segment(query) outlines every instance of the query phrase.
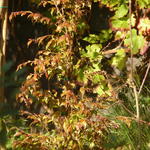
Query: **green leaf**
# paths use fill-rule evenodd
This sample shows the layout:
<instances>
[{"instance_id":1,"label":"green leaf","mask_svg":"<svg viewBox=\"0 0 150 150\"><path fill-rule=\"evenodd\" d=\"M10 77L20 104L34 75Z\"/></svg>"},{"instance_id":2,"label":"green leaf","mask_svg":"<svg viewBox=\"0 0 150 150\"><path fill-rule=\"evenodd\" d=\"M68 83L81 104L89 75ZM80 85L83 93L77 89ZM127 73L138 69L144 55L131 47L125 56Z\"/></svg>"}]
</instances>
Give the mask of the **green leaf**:
<instances>
[{"instance_id":1,"label":"green leaf","mask_svg":"<svg viewBox=\"0 0 150 150\"><path fill-rule=\"evenodd\" d=\"M137 3L140 5L137 5L141 8L149 8L150 6L150 1L148 0L137 0Z\"/></svg>"},{"instance_id":2,"label":"green leaf","mask_svg":"<svg viewBox=\"0 0 150 150\"><path fill-rule=\"evenodd\" d=\"M102 58L101 54L98 58L99 58L98 61L99 62L94 63L93 61L93 68L94 66L93 71L94 72L99 71L100 70L102 65L101 64L100 62Z\"/></svg>"},{"instance_id":3,"label":"green leaf","mask_svg":"<svg viewBox=\"0 0 150 150\"><path fill-rule=\"evenodd\" d=\"M125 49L121 48L123 49L119 49L116 54L117 57L124 58L126 56Z\"/></svg>"},{"instance_id":4,"label":"green leaf","mask_svg":"<svg viewBox=\"0 0 150 150\"><path fill-rule=\"evenodd\" d=\"M137 54L141 48L142 49L144 46L146 41L145 40L143 36L141 35L137 35L137 31L134 29L132 29L132 43L133 47L132 50L133 54ZM130 46L131 44L130 32L128 32L128 33L125 40L124 39L124 43L126 46Z\"/></svg>"},{"instance_id":5,"label":"green leaf","mask_svg":"<svg viewBox=\"0 0 150 150\"><path fill-rule=\"evenodd\" d=\"M82 35L84 33L87 28L88 30L88 25L84 22L81 21L77 26L77 27L80 33L81 31Z\"/></svg>"},{"instance_id":6,"label":"green leaf","mask_svg":"<svg viewBox=\"0 0 150 150\"><path fill-rule=\"evenodd\" d=\"M92 80L94 84L96 84L100 82L101 81L105 80L105 77L102 75L96 74L93 76L93 80Z\"/></svg>"},{"instance_id":7,"label":"green leaf","mask_svg":"<svg viewBox=\"0 0 150 150\"><path fill-rule=\"evenodd\" d=\"M118 29L122 30L125 29L129 29L130 21L130 19L128 17L118 18L112 17L111 24L113 30L120 30ZM132 26L134 26L136 21L135 16L136 15L132 15L131 17L131 22Z\"/></svg>"},{"instance_id":8,"label":"green leaf","mask_svg":"<svg viewBox=\"0 0 150 150\"><path fill-rule=\"evenodd\" d=\"M105 87L101 86L98 86L96 89L96 94L97 92L100 96L106 93L105 92L103 89Z\"/></svg>"},{"instance_id":9,"label":"green leaf","mask_svg":"<svg viewBox=\"0 0 150 150\"><path fill-rule=\"evenodd\" d=\"M87 53L86 53L82 56L89 57L90 59L94 59L97 58L100 53L99 52L102 46L101 44L94 44L90 45L86 47Z\"/></svg>"},{"instance_id":10,"label":"green leaf","mask_svg":"<svg viewBox=\"0 0 150 150\"><path fill-rule=\"evenodd\" d=\"M114 19L115 18L121 18L125 16L128 12L128 7L124 4L122 4L115 13Z\"/></svg>"},{"instance_id":11,"label":"green leaf","mask_svg":"<svg viewBox=\"0 0 150 150\"><path fill-rule=\"evenodd\" d=\"M124 19L116 19L111 21L112 27L114 29L125 29L129 28L129 25L127 21L129 19L125 18L122 18Z\"/></svg>"},{"instance_id":12,"label":"green leaf","mask_svg":"<svg viewBox=\"0 0 150 150\"><path fill-rule=\"evenodd\" d=\"M83 81L81 82L87 83L88 80L84 74L84 69L82 68L78 70L77 75L77 80L79 81Z\"/></svg>"},{"instance_id":13,"label":"green leaf","mask_svg":"<svg viewBox=\"0 0 150 150\"><path fill-rule=\"evenodd\" d=\"M125 67L126 54L124 49L119 49L116 54L112 59L111 62L112 66L114 66L121 70Z\"/></svg>"},{"instance_id":14,"label":"green leaf","mask_svg":"<svg viewBox=\"0 0 150 150\"><path fill-rule=\"evenodd\" d=\"M99 35L100 43L102 43L106 42L110 39L112 38L112 32L109 28L109 30L102 30Z\"/></svg>"},{"instance_id":15,"label":"green leaf","mask_svg":"<svg viewBox=\"0 0 150 150\"><path fill-rule=\"evenodd\" d=\"M110 90L105 82L102 83L104 84L100 84L95 90L96 93L100 96L105 95L103 94L110 96L111 96L111 94Z\"/></svg>"},{"instance_id":16,"label":"green leaf","mask_svg":"<svg viewBox=\"0 0 150 150\"><path fill-rule=\"evenodd\" d=\"M108 30L102 30L99 35L91 34L89 34L89 36L84 38L83 40L89 42L90 44L94 44L103 43L109 40L112 36L112 32L109 28Z\"/></svg>"},{"instance_id":17,"label":"green leaf","mask_svg":"<svg viewBox=\"0 0 150 150\"><path fill-rule=\"evenodd\" d=\"M89 36L84 38L83 40L88 42L92 44L98 43L100 39L99 40L99 36L94 34L90 34Z\"/></svg>"},{"instance_id":18,"label":"green leaf","mask_svg":"<svg viewBox=\"0 0 150 150\"><path fill-rule=\"evenodd\" d=\"M91 47L92 51L95 52L99 52L102 46L100 45L102 44L92 44Z\"/></svg>"},{"instance_id":19,"label":"green leaf","mask_svg":"<svg viewBox=\"0 0 150 150\"><path fill-rule=\"evenodd\" d=\"M91 142L89 148L90 146L90 149L94 148L95 144L94 142Z\"/></svg>"}]
</instances>

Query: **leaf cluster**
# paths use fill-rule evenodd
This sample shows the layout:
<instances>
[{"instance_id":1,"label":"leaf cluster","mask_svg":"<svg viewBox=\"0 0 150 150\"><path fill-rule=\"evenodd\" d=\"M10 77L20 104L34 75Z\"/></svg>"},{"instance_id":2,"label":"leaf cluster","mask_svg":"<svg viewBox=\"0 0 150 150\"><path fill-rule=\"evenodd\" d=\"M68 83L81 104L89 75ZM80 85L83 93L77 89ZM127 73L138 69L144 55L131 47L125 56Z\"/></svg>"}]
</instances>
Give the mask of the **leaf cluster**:
<instances>
[{"instance_id":1,"label":"leaf cluster","mask_svg":"<svg viewBox=\"0 0 150 150\"><path fill-rule=\"evenodd\" d=\"M20 112L21 117L25 122L25 128L17 130L14 136L14 149L37 149L46 150L51 149L55 150L60 149L74 150L89 149L116 149L120 147L124 149L136 149L137 141L134 141L135 134L130 137L126 137L133 131L133 127L137 125L134 116L130 115L135 113L135 104L129 100L133 95L129 92L124 93L131 96L119 96L119 94L130 88L129 77L129 73L131 62L129 53L132 53L137 60L145 53L148 48L149 38L149 23L148 16L136 16L136 10L138 6L142 12L143 8L148 9L150 3L146 0L142 2L142 0L137 0L137 5L133 4L133 9L130 17L129 11L128 2L124 0L97 0L93 1L89 0L41 0L43 1L31 0L38 7L48 7L47 12L48 16L44 16L43 12L34 13L31 11L25 11L13 12L10 16L10 20L19 15L25 16L34 23L46 24L50 33L34 39L29 39L27 45L36 44L39 50L35 58L19 65L18 70L30 64L34 72L30 72L20 88L20 92L17 96L18 103L24 103L27 109ZM89 33L89 27L86 16L91 9L92 3L99 3L100 7L107 6L110 10L114 12L114 16L109 18L110 29L100 30L98 35ZM136 68L142 64L135 64L135 68L134 72L136 82L139 77ZM37 114L36 111L35 105L40 106ZM87 42L86 46L82 46L81 41ZM113 146L113 139L117 139ZM122 104L116 106L118 102ZM115 110L119 114L115 115ZM122 137L124 139L117 140ZM109 143L112 143L110 147Z\"/></svg>"}]
</instances>

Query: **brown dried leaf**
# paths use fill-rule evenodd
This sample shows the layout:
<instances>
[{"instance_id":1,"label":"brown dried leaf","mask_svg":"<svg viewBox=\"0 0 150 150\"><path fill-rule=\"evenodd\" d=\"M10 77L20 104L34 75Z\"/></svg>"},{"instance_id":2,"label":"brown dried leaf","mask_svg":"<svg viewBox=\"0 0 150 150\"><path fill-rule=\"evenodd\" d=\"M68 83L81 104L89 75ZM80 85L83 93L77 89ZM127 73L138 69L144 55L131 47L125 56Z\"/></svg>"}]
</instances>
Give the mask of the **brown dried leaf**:
<instances>
[{"instance_id":1,"label":"brown dried leaf","mask_svg":"<svg viewBox=\"0 0 150 150\"><path fill-rule=\"evenodd\" d=\"M11 20L19 15L23 16L28 15L33 13L30 11L20 11L16 12L12 12L9 17L10 22Z\"/></svg>"}]
</instances>

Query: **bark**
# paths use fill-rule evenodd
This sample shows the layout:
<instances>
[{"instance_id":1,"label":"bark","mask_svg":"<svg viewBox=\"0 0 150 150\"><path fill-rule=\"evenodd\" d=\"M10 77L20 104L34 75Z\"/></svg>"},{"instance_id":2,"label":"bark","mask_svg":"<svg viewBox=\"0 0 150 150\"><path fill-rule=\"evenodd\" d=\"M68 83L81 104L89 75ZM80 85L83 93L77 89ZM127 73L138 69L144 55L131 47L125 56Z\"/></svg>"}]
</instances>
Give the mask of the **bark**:
<instances>
[{"instance_id":1,"label":"bark","mask_svg":"<svg viewBox=\"0 0 150 150\"><path fill-rule=\"evenodd\" d=\"M0 0L0 24L1 22L0 27L1 27L0 38L0 104L2 101L3 103L5 99L4 96L4 73L2 67L4 66L5 62L6 45L7 40L6 36L7 38L7 26L8 14L8 10L7 8L8 4L8 0Z\"/></svg>"}]
</instances>

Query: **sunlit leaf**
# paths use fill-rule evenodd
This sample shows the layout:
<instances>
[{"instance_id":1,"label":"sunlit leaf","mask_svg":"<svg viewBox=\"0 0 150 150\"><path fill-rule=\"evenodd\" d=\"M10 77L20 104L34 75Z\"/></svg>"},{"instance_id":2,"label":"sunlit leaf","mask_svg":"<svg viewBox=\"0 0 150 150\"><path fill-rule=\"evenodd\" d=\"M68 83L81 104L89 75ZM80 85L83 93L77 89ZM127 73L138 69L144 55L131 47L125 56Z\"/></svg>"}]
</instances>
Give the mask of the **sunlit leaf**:
<instances>
[{"instance_id":1,"label":"sunlit leaf","mask_svg":"<svg viewBox=\"0 0 150 150\"><path fill-rule=\"evenodd\" d=\"M119 18L116 19L112 17L111 24L111 28L114 30L127 30L128 29L129 31L130 23L130 19L128 17L124 17L117 19ZM131 25L134 26L136 21L135 17L133 14L131 17Z\"/></svg>"},{"instance_id":2,"label":"sunlit leaf","mask_svg":"<svg viewBox=\"0 0 150 150\"><path fill-rule=\"evenodd\" d=\"M132 29L132 43L133 45L132 50L133 54L137 54L141 48L142 49L144 46L146 41L145 40L143 36L141 35L137 35L137 31L134 29ZM125 40L124 39L124 43L125 45L130 47L131 43L130 32L128 32L128 33Z\"/></svg>"},{"instance_id":3,"label":"sunlit leaf","mask_svg":"<svg viewBox=\"0 0 150 150\"><path fill-rule=\"evenodd\" d=\"M141 18L138 25L139 32L142 34L148 34L150 31L150 20L147 16L146 18Z\"/></svg>"},{"instance_id":4,"label":"sunlit leaf","mask_svg":"<svg viewBox=\"0 0 150 150\"><path fill-rule=\"evenodd\" d=\"M124 49L118 49L116 54L115 55L112 59L111 62L112 66L114 66L121 70L125 67L126 54Z\"/></svg>"},{"instance_id":5,"label":"sunlit leaf","mask_svg":"<svg viewBox=\"0 0 150 150\"><path fill-rule=\"evenodd\" d=\"M98 35L92 34L88 35L90 36L84 38L83 40L84 40L92 44L98 43L100 39Z\"/></svg>"},{"instance_id":6,"label":"sunlit leaf","mask_svg":"<svg viewBox=\"0 0 150 150\"><path fill-rule=\"evenodd\" d=\"M124 4L122 4L115 13L114 19L115 18L121 18L125 16L128 12L128 7Z\"/></svg>"},{"instance_id":7,"label":"sunlit leaf","mask_svg":"<svg viewBox=\"0 0 150 150\"><path fill-rule=\"evenodd\" d=\"M92 76L94 77L93 78L92 82L95 84L99 83L101 81L105 80L105 77L103 75L96 74Z\"/></svg>"},{"instance_id":8,"label":"sunlit leaf","mask_svg":"<svg viewBox=\"0 0 150 150\"><path fill-rule=\"evenodd\" d=\"M92 59L93 59L97 58L100 53L99 52L102 46L101 44L94 44L90 45L86 47L87 53L84 54L84 56L88 57Z\"/></svg>"},{"instance_id":9,"label":"sunlit leaf","mask_svg":"<svg viewBox=\"0 0 150 150\"><path fill-rule=\"evenodd\" d=\"M137 0L137 4L138 3L140 8L149 8L150 6L150 1L148 0Z\"/></svg>"}]
</instances>

